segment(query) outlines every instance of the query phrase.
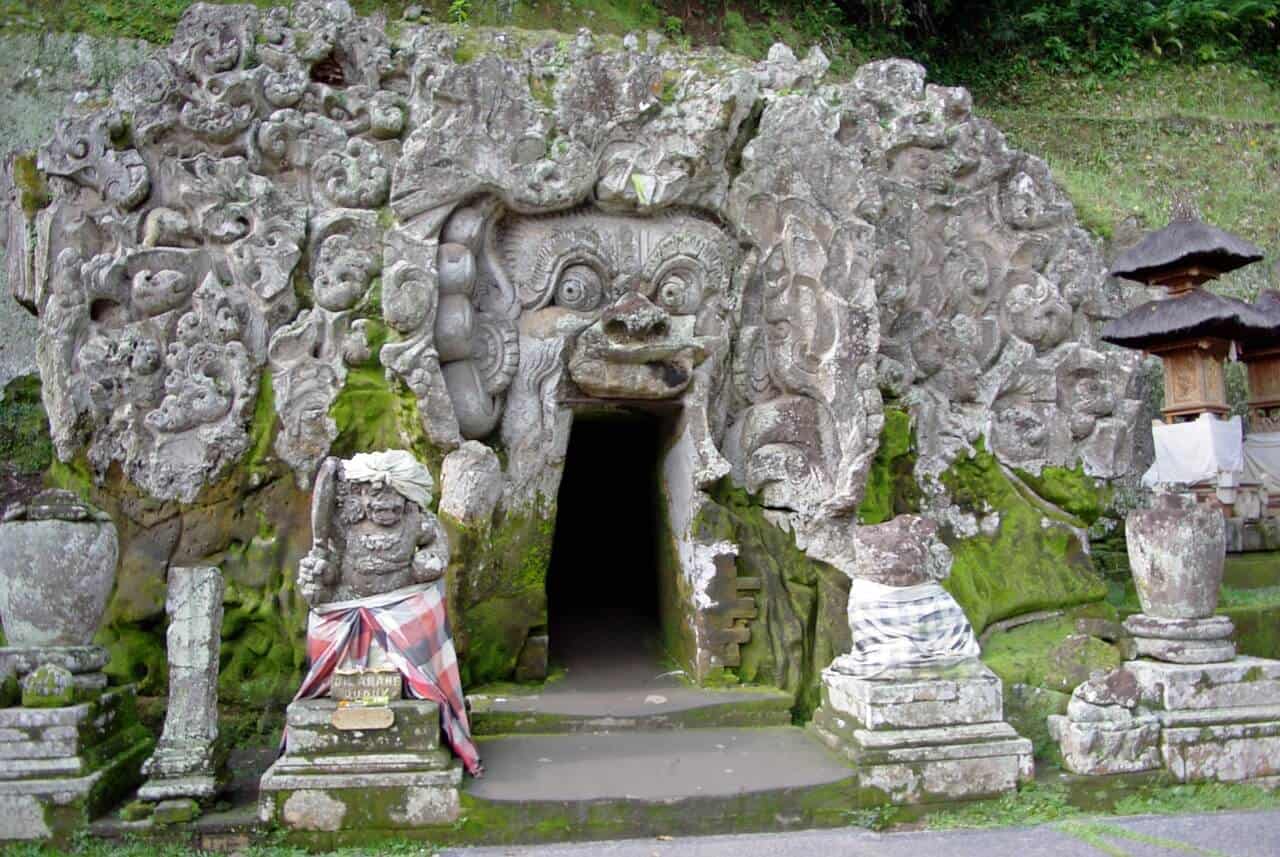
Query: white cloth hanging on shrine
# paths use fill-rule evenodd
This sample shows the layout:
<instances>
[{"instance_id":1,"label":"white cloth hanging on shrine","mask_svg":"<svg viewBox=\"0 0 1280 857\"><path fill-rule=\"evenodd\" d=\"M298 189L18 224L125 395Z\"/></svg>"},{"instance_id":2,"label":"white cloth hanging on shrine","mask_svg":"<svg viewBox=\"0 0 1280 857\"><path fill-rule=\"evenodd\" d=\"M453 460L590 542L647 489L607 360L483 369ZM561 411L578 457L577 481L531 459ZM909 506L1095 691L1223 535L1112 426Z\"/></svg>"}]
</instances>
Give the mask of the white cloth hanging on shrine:
<instances>
[{"instance_id":1,"label":"white cloth hanging on shrine","mask_svg":"<svg viewBox=\"0 0 1280 857\"><path fill-rule=\"evenodd\" d=\"M1204 482L1218 483L1224 474L1240 474L1244 467L1243 438L1241 418L1237 415L1225 420L1204 413L1197 420L1180 423L1153 425L1152 430L1155 452L1155 461L1143 477L1143 484L1149 486L1157 484L1192 484Z\"/></svg>"},{"instance_id":2,"label":"white cloth hanging on shrine","mask_svg":"<svg viewBox=\"0 0 1280 857\"><path fill-rule=\"evenodd\" d=\"M1245 438L1243 446L1244 470L1244 480L1262 483L1270 494L1280 493L1280 432L1252 432Z\"/></svg>"}]
</instances>

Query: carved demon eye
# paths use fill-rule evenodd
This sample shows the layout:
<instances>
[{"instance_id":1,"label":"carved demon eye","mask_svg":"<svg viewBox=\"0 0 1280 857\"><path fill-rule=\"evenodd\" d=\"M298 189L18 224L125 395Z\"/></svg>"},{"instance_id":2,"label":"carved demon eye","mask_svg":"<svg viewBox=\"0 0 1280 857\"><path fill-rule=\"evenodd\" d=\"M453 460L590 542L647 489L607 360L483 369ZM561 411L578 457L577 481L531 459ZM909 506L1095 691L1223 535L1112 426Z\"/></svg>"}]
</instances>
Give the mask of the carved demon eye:
<instances>
[{"instance_id":1,"label":"carved demon eye","mask_svg":"<svg viewBox=\"0 0 1280 857\"><path fill-rule=\"evenodd\" d=\"M702 299L702 290L697 272L684 267L678 267L665 272L659 279L656 295L658 304L670 314L690 314L696 311Z\"/></svg>"},{"instance_id":2,"label":"carved demon eye","mask_svg":"<svg viewBox=\"0 0 1280 857\"><path fill-rule=\"evenodd\" d=\"M568 266L563 272L556 289L555 300L557 305L576 311L583 312L592 311L598 307L603 296L603 284L600 276L591 266L580 264Z\"/></svg>"}]
</instances>

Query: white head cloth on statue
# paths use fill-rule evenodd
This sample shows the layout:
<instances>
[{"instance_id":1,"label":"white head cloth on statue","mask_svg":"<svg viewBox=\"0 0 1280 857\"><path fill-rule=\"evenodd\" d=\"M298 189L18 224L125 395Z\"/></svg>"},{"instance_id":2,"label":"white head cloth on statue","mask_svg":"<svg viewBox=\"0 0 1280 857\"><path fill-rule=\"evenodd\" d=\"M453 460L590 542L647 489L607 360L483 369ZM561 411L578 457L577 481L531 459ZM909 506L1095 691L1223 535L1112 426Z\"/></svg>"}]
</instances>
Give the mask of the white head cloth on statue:
<instances>
[{"instance_id":1,"label":"white head cloth on statue","mask_svg":"<svg viewBox=\"0 0 1280 857\"><path fill-rule=\"evenodd\" d=\"M428 470L407 450L388 450L379 452L361 453L343 461L342 468L343 477L349 481L388 485L399 494L426 511L430 510L434 487L433 478Z\"/></svg>"}]
</instances>

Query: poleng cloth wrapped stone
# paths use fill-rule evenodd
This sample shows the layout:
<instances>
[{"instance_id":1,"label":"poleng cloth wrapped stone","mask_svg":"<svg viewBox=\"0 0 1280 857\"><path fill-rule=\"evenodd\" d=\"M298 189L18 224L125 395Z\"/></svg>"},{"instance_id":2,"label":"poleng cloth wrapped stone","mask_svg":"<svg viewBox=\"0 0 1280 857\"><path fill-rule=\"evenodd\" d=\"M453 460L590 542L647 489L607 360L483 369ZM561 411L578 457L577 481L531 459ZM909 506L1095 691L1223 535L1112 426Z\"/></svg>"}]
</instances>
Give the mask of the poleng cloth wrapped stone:
<instances>
[{"instance_id":1,"label":"poleng cloth wrapped stone","mask_svg":"<svg viewBox=\"0 0 1280 857\"><path fill-rule=\"evenodd\" d=\"M377 596L316 606L309 614L307 633L307 653L310 666L294 701L319 697L328 692L335 668L347 659L363 662L375 640L385 651L389 662L401 672L410 697L436 702L440 707L441 727L447 744L458 755L467 771L477 777L482 770L477 749L471 737L457 661L448 623L442 583L434 582L405 588Z\"/></svg>"},{"instance_id":2,"label":"poleng cloth wrapped stone","mask_svg":"<svg viewBox=\"0 0 1280 857\"><path fill-rule=\"evenodd\" d=\"M852 641L852 652L835 659L830 668L837 672L866 679L889 669L903 667L946 666L980 654L980 649L968 619L952 596L936 582L903 587L892 587L856 577L852 583L849 604L849 618Z\"/></svg>"},{"instance_id":3,"label":"poleng cloth wrapped stone","mask_svg":"<svg viewBox=\"0 0 1280 857\"><path fill-rule=\"evenodd\" d=\"M342 462L343 477L349 481L389 485L395 491L424 510L429 510L433 495L434 483L430 472L407 450L387 450L382 452L360 453Z\"/></svg>"}]
</instances>

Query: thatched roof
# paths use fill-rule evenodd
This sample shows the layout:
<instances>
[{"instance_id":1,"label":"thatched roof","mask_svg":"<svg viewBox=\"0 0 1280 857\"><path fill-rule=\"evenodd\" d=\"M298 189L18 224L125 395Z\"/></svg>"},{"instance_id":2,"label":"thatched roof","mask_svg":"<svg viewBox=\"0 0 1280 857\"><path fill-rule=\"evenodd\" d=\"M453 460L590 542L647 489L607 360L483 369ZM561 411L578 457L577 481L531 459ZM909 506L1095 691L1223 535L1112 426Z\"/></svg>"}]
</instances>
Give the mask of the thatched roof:
<instances>
[{"instance_id":1,"label":"thatched roof","mask_svg":"<svg viewBox=\"0 0 1280 857\"><path fill-rule=\"evenodd\" d=\"M1143 303L1103 327L1101 338L1105 341L1132 349L1148 349L1186 339L1203 337L1245 342L1280 337L1280 312L1274 313L1236 299L1225 297L1200 289L1194 289L1179 296Z\"/></svg>"},{"instance_id":2,"label":"thatched roof","mask_svg":"<svg viewBox=\"0 0 1280 857\"><path fill-rule=\"evenodd\" d=\"M1263 259L1263 252L1247 241L1190 217L1178 217L1162 229L1148 234L1137 244L1123 252L1116 259L1109 273L1113 276L1149 283L1181 268L1196 266L1221 274Z\"/></svg>"}]
</instances>

